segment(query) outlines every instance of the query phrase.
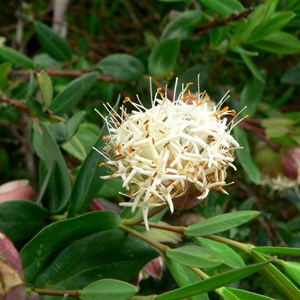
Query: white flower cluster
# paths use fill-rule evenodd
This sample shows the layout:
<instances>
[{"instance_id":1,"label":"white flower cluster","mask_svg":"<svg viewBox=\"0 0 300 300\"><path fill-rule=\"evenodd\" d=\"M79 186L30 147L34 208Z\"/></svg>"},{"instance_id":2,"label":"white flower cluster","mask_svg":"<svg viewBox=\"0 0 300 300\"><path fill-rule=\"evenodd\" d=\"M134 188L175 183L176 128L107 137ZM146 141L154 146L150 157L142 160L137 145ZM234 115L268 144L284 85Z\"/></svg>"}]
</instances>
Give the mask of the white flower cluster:
<instances>
[{"instance_id":1,"label":"white flower cluster","mask_svg":"<svg viewBox=\"0 0 300 300\"><path fill-rule=\"evenodd\" d=\"M233 164L235 149L239 148L239 144L230 133L234 125L235 111L225 107L221 110L221 107L228 97L227 93L216 106L206 93L191 94L187 87L191 84L187 84L176 99L170 100L164 92L159 88L154 96L151 95L152 108L146 109L137 96L138 103L134 103L129 97L125 98L124 103L129 102L133 107L133 111L129 114L123 104L118 114L109 104L105 105L110 114L109 118L105 118L98 112L106 122L109 134L103 137L106 143L102 153L99 149L94 149L105 157L107 165L112 169L113 173L102 178L122 177L124 188L130 191L128 196L132 198L131 202L119 203L123 206L131 207L133 213L138 206L143 211L144 223L148 229L147 217L150 208L167 204L173 213L174 208L173 199L180 197L188 192L192 186L198 199L202 199L206 197L211 189L216 189L226 193L222 187L226 184L226 170L229 166L236 169ZM226 117L230 116L231 121L229 123Z\"/></svg>"},{"instance_id":2,"label":"white flower cluster","mask_svg":"<svg viewBox=\"0 0 300 300\"><path fill-rule=\"evenodd\" d=\"M263 176L259 183L262 185L268 185L273 191L277 191L282 192L289 190L294 190L299 198L300 196L300 188L299 190L300 184L300 172L299 170L299 174L296 179L292 179L280 174L275 177L274 177L267 175ZM299 169L300 170L300 166Z\"/></svg>"}]
</instances>

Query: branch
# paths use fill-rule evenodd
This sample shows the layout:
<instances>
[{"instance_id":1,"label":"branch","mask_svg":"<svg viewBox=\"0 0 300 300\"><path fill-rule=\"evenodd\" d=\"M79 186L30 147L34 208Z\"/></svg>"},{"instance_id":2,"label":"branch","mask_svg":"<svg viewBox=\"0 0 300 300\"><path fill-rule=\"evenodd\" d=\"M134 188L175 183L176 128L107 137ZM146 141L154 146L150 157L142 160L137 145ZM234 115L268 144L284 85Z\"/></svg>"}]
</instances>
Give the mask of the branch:
<instances>
[{"instance_id":1,"label":"branch","mask_svg":"<svg viewBox=\"0 0 300 300\"><path fill-rule=\"evenodd\" d=\"M81 290L51 290L39 288L35 288L32 290L40 295L47 295L58 296L62 296L67 295L68 297L75 298L79 298L79 291Z\"/></svg>"},{"instance_id":2,"label":"branch","mask_svg":"<svg viewBox=\"0 0 300 300\"><path fill-rule=\"evenodd\" d=\"M61 70L51 69L52 68L44 70L48 75L66 77L79 77L83 75L91 72L95 70ZM28 70L24 70L14 71L14 70L9 73L10 76L19 77L23 77L27 80L29 80L31 72L32 73L36 74L40 71L34 70L36 71ZM101 81L115 83L126 83L123 81L108 75L99 74L98 76L98 80Z\"/></svg>"},{"instance_id":3,"label":"branch","mask_svg":"<svg viewBox=\"0 0 300 300\"><path fill-rule=\"evenodd\" d=\"M30 111L26 105L26 104L16 99L8 98L8 97L4 95L0 95L0 102L3 102L15 107L22 111L23 111L29 114L30 112Z\"/></svg>"},{"instance_id":4,"label":"branch","mask_svg":"<svg viewBox=\"0 0 300 300\"><path fill-rule=\"evenodd\" d=\"M234 22L243 18L247 18L254 10L253 6L249 8L246 8L244 11L240 12L234 12L228 16L222 19L214 19L202 25L197 28L197 31L202 32L202 31L206 31L212 28L213 27L220 26L224 26L230 23Z\"/></svg>"}]
</instances>

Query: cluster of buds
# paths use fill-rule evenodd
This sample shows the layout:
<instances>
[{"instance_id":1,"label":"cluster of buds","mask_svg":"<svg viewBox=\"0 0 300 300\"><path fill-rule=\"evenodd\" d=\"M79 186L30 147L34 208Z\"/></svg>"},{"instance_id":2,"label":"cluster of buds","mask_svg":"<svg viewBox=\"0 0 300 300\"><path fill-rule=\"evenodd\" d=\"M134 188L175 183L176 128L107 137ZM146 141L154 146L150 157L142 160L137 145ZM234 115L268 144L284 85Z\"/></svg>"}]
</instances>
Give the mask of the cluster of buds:
<instances>
[{"instance_id":1,"label":"cluster of buds","mask_svg":"<svg viewBox=\"0 0 300 300\"><path fill-rule=\"evenodd\" d=\"M108 128L108 134L103 137L106 142L103 151L96 149L106 160L105 164L111 168L112 174L101 178L120 177L123 181L123 186L129 191L128 196L133 200L119 204L131 208L133 213L137 208L142 209L145 225L148 229L148 211L153 207L168 205L172 213L174 209L186 209L196 205L200 200L206 197L211 189L220 190L223 194L227 192L222 188L227 184L225 180L227 175L226 170L229 167L236 169L233 163L235 151L240 146L231 134L232 129L236 123L234 122L236 113L228 107L221 108L228 97L227 93L218 104L213 103L205 92L200 92L198 83L198 94L193 94L188 90L191 83L187 83L176 98L176 88L175 88L173 100L168 99L167 94L159 88L153 96L151 91L151 108L147 109L137 96L137 102L133 102L130 98L126 97L118 114L108 103L104 105L109 113L108 119L104 117L97 111L105 121ZM126 107L130 103L134 109L129 113Z\"/></svg>"}]
</instances>

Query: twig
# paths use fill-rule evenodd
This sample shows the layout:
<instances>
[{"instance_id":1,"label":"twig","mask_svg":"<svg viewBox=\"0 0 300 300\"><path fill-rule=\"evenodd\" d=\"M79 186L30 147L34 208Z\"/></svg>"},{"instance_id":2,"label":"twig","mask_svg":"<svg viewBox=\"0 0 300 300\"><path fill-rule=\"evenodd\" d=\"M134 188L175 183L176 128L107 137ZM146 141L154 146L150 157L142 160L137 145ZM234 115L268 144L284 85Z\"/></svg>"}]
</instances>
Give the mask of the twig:
<instances>
[{"instance_id":1,"label":"twig","mask_svg":"<svg viewBox=\"0 0 300 300\"><path fill-rule=\"evenodd\" d=\"M95 70L63 70L49 69L45 69L47 70L43 70L49 75L55 76L70 77L78 77L91 72ZM10 76L21 77L23 77L29 80L31 72L32 73L37 74L38 72L39 71L26 70L22 70L14 71L14 70L9 73ZM101 81L115 83L126 83L123 81L108 75L99 74L98 76L98 80Z\"/></svg>"},{"instance_id":2,"label":"twig","mask_svg":"<svg viewBox=\"0 0 300 300\"><path fill-rule=\"evenodd\" d=\"M224 26L230 23L234 22L243 18L247 18L254 10L253 6L249 8L246 8L244 11L240 12L234 12L228 16L222 19L214 19L198 27L197 30L199 32L207 31L213 27L220 26Z\"/></svg>"},{"instance_id":3,"label":"twig","mask_svg":"<svg viewBox=\"0 0 300 300\"><path fill-rule=\"evenodd\" d=\"M244 120L239 123L239 126L244 129L249 131L254 132L258 135L276 152L278 152L280 147L271 140L265 133L265 129L260 128L253 126L248 123L252 123L248 121L250 120Z\"/></svg>"},{"instance_id":4,"label":"twig","mask_svg":"<svg viewBox=\"0 0 300 300\"><path fill-rule=\"evenodd\" d=\"M26 105L26 104L16 99L8 98L8 97L4 95L0 95L0 102L3 102L13 106L17 108L22 111L23 111L29 114L30 112L30 111Z\"/></svg>"},{"instance_id":5,"label":"twig","mask_svg":"<svg viewBox=\"0 0 300 300\"><path fill-rule=\"evenodd\" d=\"M39 288L35 288L34 291L40 295L44 295L61 296L68 295L68 297L75 298L79 298L79 291L81 290L51 290Z\"/></svg>"}]
</instances>

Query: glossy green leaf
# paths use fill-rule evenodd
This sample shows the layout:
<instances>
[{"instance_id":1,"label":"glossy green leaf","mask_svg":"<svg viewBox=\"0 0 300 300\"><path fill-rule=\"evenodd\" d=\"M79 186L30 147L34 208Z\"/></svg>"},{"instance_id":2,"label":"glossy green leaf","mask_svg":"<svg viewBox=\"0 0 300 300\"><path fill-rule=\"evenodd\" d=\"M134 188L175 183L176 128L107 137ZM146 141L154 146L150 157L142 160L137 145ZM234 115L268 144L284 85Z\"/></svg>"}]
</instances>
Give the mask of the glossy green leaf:
<instances>
[{"instance_id":1,"label":"glossy green leaf","mask_svg":"<svg viewBox=\"0 0 300 300\"><path fill-rule=\"evenodd\" d=\"M276 54L280 54L285 55L292 54L300 52L300 40L293 35L282 31L276 31L260 41L252 44L252 46L256 47L258 49L268 52Z\"/></svg>"},{"instance_id":2,"label":"glossy green leaf","mask_svg":"<svg viewBox=\"0 0 300 300\"><path fill-rule=\"evenodd\" d=\"M260 247L255 247L255 251L257 251L261 253L276 254L294 255L300 255L300 248L282 247L263 246L258 246Z\"/></svg>"},{"instance_id":3,"label":"glossy green leaf","mask_svg":"<svg viewBox=\"0 0 300 300\"><path fill-rule=\"evenodd\" d=\"M262 272L272 285L287 299L291 300L295 300L300 299L300 291L287 277L272 264L268 264L262 271ZM266 258L258 252L254 250L252 250L252 254L256 261L261 262L267 262Z\"/></svg>"},{"instance_id":4,"label":"glossy green leaf","mask_svg":"<svg viewBox=\"0 0 300 300\"><path fill-rule=\"evenodd\" d=\"M256 78L255 77L248 81L241 93L240 106L241 109L245 107L246 105L247 109L247 113L252 117L253 117L256 111L256 108L261 99L265 86L265 84Z\"/></svg>"},{"instance_id":5,"label":"glossy green leaf","mask_svg":"<svg viewBox=\"0 0 300 300\"><path fill-rule=\"evenodd\" d=\"M69 210L69 215L72 216L77 212L83 210L90 202L100 188L103 181L100 178L100 176L105 175L108 169L102 167L98 167L99 163L103 161L103 157L98 153L94 150L92 148L83 163L75 182L71 197L71 204ZM97 149L102 149L104 144L103 137L107 130L104 125L94 146Z\"/></svg>"},{"instance_id":6,"label":"glossy green leaf","mask_svg":"<svg viewBox=\"0 0 300 300\"><path fill-rule=\"evenodd\" d=\"M10 62L15 65L22 65L29 68L35 68L35 64L34 63L30 58L18 51L12 48L4 46L3 46L1 47L0 48L0 60L6 62Z\"/></svg>"},{"instance_id":7,"label":"glossy green leaf","mask_svg":"<svg viewBox=\"0 0 300 300\"><path fill-rule=\"evenodd\" d=\"M77 105L79 101L83 98L96 82L98 73L97 72L93 72L82 76L74 80L67 85L54 99L50 107L53 112L57 114L61 114L65 113Z\"/></svg>"},{"instance_id":8,"label":"glossy green leaf","mask_svg":"<svg viewBox=\"0 0 300 300\"><path fill-rule=\"evenodd\" d=\"M185 286L190 284L193 283L201 282L203 280L190 269L184 265L180 264L173 260L166 257L165 260L168 267L172 275L179 287ZM208 296L205 292L201 294L196 296L193 296L189 299L194 300L209 300Z\"/></svg>"},{"instance_id":9,"label":"glossy green leaf","mask_svg":"<svg viewBox=\"0 0 300 300\"><path fill-rule=\"evenodd\" d=\"M170 76L170 75L175 67L180 48L180 43L178 39L169 39L171 40L166 40L159 43L155 46L151 52L149 59L149 65L148 63L149 72L152 76L157 77L161 77Z\"/></svg>"},{"instance_id":10,"label":"glossy green leaf","mask_svg":"<svg viewBox=\"0 0 300 300\"><path fill-rule=\"evenodd\" d=\"M210 252L214 254L218 257L223 260L223 263L232 268L241 268L245 266L245 264L243 260L240 255L237 254L232 248L225 244L212 240L211 240L204 238L196 238L195 240L200 243L200 245L208 249L209 249Z\"/></svg>"},{"instance_id":11,"label":"glossy green leaf","mask_svg":"<svg viewBox=\"0 0 300 300\"><path fill-rule=\"evenodd\" d=\"M288 70L286 71L281 80L283 82L289 84L295 85L299 85L300 83L300 63L298 63L298 64L294 66Z\"/></svg>"},{"instance_id":12,"label":"glossy green leaf","mask_svg":"<svg viewBox=\"0 0 300 300\"><path fill-rule=\"evenodd\" d=\"M46 191L46 195L45 199L47 204L46 205L51 212L58 212L66 206L71 194L71 179L67 167L66 163L56 141L53 136L47 124L41 122L39 125L35 124L33 126L33 138L35 149L37 153L41 160L41 174L46 175L51 168L52 170L51 178L49 180L49 184Z\"/></svg>"},{"instance_id":13,"label":"glossy green leaf","mask_svg":"<svg viewBox=\"0 0 300 300\"><path fill-rule=\"evenodd\" d=\"M161 36L161 40L166 40L170 39L177 38L180 40L187 38L188 34L197 27L197 26L200 22L202 18L202 12L199 10L192 10L184 12L177 17L171 20L168 24L163 31Z\"/></svg>"},{"instance_id":14,"label":"glossy green leaf","mask_svg":"<svg viewBox=\"0 0 300 300\"><path fill-rule=\"evenodd\" d=\"M225 1L219 0L212 0L208 1L204 0L199 0L200 3L204 6L210 9L218 14L222 16L225 16L230 14L234 11L242 11L244 8L242 4L237 0L229 0Z\"/></svg>"},{"instance_id":15,"label":"glossy green leaf","mask_svg":"<svg viewBox=\"0 0 300 300\"><path fill-rule=\"evenodd\" d=\"M34 203L30 201L24 200L14 200L16 201L11 201L0 203L0 231L4 232L13 242L17 243L23 241L29 240L33 236L46 225L46 219L50 213L48 211Z\"/></svg>"},{"instance_id":16,"label":"glossy green leaf","mask_svg":"<svg viewBox=\"0 0 300 300\"><path fill-rule=\"evenodd\" d=\"M139 239L120 230L112 229L95 233L77 240L55 255L45 269L34 280L33 284L38 287L61 289L76 289L84 287L88 284L98 279L107 278L120 279L118 280L129 281L133 279L144 265L159 254L154 248L147 243Z\"/></svg>"},{"instance_id":17,"label":"glossy green leaf","mask_svg":"<svg viewBox=\"0 0 300 300\"><path fill-rule=\"evenodd\" d=\"M290 277L291 278L299 285L300 285L300 263L298 262L288 261L284 261L283 266L283 267L285 271ZM299 248L298 250L300 250Z\"/></svg>"},{"instance_id":18,"label":"glossy green leaf","mask_svg":"<svg viewBox=\"0 0 300 300\"><path fill-rule=\"evenodd\" d=\"M258 183L260 179L260 172L258 168L254 162L251 155L250 148L247 135L245 131L239 127L235 125L234 132L235 136L237 140L242 148L237 150L237 156L240 163L242 167L251 180L255 183Z\"/></svg>"},{"instance_id":19,"label":"glossy green leaf","mask_svg":"<svg viewBox=\"0 0 300 300\"><path fill-rule=\"evenodd\" d=\"M255 272L265 267L269 262L260 263L246 266L246 267L239 269L222 273L211 277L210 278L197 283L193 283L189 285L170 291L154 297L155 300L180 300L184 298L214 290L215 289L234 282L242 279L249 276Z\"/></svg>"},{"instance_id":20,"label":"glossy green leaf","mask_svg":"<svg viewBox=\"0 0 300 300\"><path fill-rule=\"evenodd\" d=\"M78 159L82 161L86 158L89 152L98 139L100 132L100 131L99 127L93 124L89 123L84 123L80 125L78 130L76 134L72 138L69 142L65 143L62 147L64 150Z\"/></svg>"},{"instance_id":21,"label":"glossy green leaf","mask_svg":"<svg viewBox=\"0 0 300 300\"><path fill-rule=\"evenodd\" d=\"M202 247L197 246L193 245L183 246L178 248L170 249L166 250L166 256L170 259L174 260L179 263L188 266L203 268L210 268L218 266L224 263L223 261L208 250Z\"/></svg>"},{"instance_id":22,"label":"glossy green leaf","mask_svg":"<svg viewBox=\"0 0 300 300\"><path fill-rule=\"evenodd\" d=\"M69 46L66 41L55 32L49 27L41 22L36 21L34 22L34 26L37 36L37 37L41 46L44 51L57 60L62 61L71 60L72 56L72 53Z\"/></svg>"},{"instance_id":23,"label":"glossy green leaf","mask_svg":"<svg viewBox=\"0 0 300 300\"><path fill-rule=\"evenodd\" d=\"M226 293L230 293L239 299L244 300L276 300L273 298L271 298L267 296L262 295L247 291L235 288L225 287L227 288L221 288L221 294L223 297L223 290L226 290L225 294ZM231 299L229 298L223 298L226 299Z\"/></svg>"},{"instance_id":24,"label":"glossy green leaf","mask_svg":"<svg viewBox=\"0 0 300 300\"><path fill-rule=\"evenodd\" d=\"M100 61L98 65L100 69L105 75L109 75L120 80L129 82L133 81L137 81L143 75L144 71L144 67L140 60L135 57L128 54L113 54L108 56L107 56Z\"/></svg>"},{"instance_id":25,"label":"glossy green leaf","mask_svg":"<svg viewBox=\"0 0 300 300\"><path fill-rule=\"evenodd\" d=\"M238 212L233 212L215 216L208 219L203 220L190 226L185 229L185 234L192 236L204 236L222 232L236 227L249 221L259 215L260 213L256 211L236 211Z\"/></svg>"},{"instance_id":26,"label":"glossy green leaf","mask_svg":"<svg viewBox=\"0 0 300 300\"><path fill-rule=\"evenodd\" d=\"M79 292L79 298L82 300L95 300L99 299L112 300L125 300L132 296L138 292L138 288L135 286L126 282L110 279L103 279L91 283Z\"/></svg>"},{"instance_id":27,"label":"glossy green leaf","mask_svg":"<svg viewBox=\"0 0 300 300\"><path fill-rule=\"evenodd\" d=\"M60 221L50 224L42 230L22 249L21 254L25 277L28 282L32 282L38 274L42 272L47 265L51 263L54 256L60 251L73 242L87 236L101 231L118 228L119 224L119 218L115 213L108 211L97 211L84 214L84 215L70 219Z\"/></svg>"},{"instance_id":28,"label":"glossy green leaf","mask_svg":"<svg viewBox=\"0 0 300 300\"><path fill-rule=\"evenodd\" d=\"M48 108L50 105L52 101L53 93L53 88L51 79L49 75L43 70L41 72L37 73L37 77L41 93L43 97L43 106L44 108Z\"/></svg>"}]
</instances>

